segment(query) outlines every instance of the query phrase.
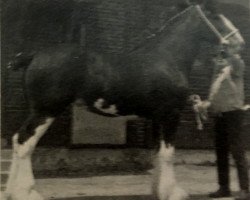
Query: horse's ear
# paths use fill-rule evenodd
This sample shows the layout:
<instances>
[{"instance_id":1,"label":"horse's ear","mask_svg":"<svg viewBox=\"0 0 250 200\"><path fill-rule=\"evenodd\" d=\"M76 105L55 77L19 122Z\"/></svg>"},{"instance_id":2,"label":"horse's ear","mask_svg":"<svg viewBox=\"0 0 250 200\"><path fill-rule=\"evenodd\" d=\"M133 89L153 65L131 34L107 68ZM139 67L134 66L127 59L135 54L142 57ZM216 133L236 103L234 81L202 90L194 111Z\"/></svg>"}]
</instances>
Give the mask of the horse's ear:
<instances>
[{"instance_id":1,"label":"horse's ear","mask_svg":"<svg viewBox=\"0 0 250 200\"><path fill-rule=\"evenodd\" d=\"M22 55L23 53L24 52L20 52L18 53L14 56L18 57Z\"/></svg>"},{"instance_id":2,"label":"horse's ear","mask_svg":"<svg viewBox=\"0 0 250 200\"><path fill-rule=\"evenodd\" d=\"M189 3L196 4L197 4L201 6L202 8L203 9L208 12L213 14L217 14L218 12L218 4L216 0L188 0L191 2Z\"/></svg>"},{"instance_id":3,"label":"horse's ear","mask_svg":"<svg viewBox=\"0 0 250 200\"><path fill-rule=\"evenodd\" d=\"M190 6L196 4L194 1L190 0L184 0L186 5Z\"/></svg>"},{"instance_id":4,"label":"horse's ear","mask_svg":"<svg viewBox=\"0 0 250 200\"><path fill-rule=\"evenodd\" d=\"M200 0L202 1L201 4L201 5L204 9L205 10L208 12L210 12L212 14L218 14L218 4L216 0Z\"/></svg>"},{"instance_id":5,"label":"horse's ear","mask_svg":"<svg viewBox=\"0 0 250 200\"><path fill-rule=\"evenodd\" d=\"M217 16L218 12L218 5L217 1L213 0L208 0L210 1L206 0L204 3L204 8L209 11L213 14L216 14Z\"/></svg>"},{"instance_id":6,"label":"horse's ear","mask_svg":"<svg viewBox=\"0 0 250 200\"><path fill-rule=\"evenodd\" d=\"M176 6L179 11L181 11L185 9L189 6L191 5L191 4L190 0L177 0L175 3Z\"/></svg>"}]
</instances>

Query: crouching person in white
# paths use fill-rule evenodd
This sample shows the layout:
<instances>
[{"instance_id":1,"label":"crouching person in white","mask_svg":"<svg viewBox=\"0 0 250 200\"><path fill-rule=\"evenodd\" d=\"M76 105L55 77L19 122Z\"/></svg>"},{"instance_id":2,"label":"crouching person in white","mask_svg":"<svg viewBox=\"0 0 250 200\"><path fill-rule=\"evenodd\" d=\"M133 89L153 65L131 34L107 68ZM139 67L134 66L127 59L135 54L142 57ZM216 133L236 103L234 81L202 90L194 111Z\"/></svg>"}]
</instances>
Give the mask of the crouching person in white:
<instances>
[{"instance_id":1,"label":"crouching person in white","mask_svg":"<svg viewBox=\"0 0 250 200\"><path fill-rule=\"evenodd\" d=\"M153 195L155 199L162 200L182 200L187 199L188 195L187 194L178 184L175 177L174 166L174 156L175 148L171 145L166 145L164 141L162 140L160 144L160 149L158 153L157 157L155 161L155 167L153 181Z\"/></svg>"}]
</instances>

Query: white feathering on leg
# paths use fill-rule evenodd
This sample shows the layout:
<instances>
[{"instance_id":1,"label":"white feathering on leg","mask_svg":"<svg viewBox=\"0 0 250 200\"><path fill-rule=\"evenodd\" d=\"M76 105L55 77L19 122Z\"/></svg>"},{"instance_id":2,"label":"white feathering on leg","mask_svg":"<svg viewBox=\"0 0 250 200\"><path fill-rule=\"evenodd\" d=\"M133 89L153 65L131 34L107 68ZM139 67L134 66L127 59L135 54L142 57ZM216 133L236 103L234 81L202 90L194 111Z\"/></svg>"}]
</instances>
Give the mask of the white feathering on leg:
<instances>
[{"instance_id":1,"label":"white feathering on leg","mask_svg":"<svg viewBox=\"0 0 250 200\"><path fill-rule=\"evenodd\" d=\"M27 140L23 145L18 144L18 133L13 138L13 157L11 169L10 174L5 193L8 198L11 197L11 200L43 200L43 198L34 188L35 182L32 167L31 156L34 150L36 145L41 138L52 123L55 118L47 118L44 124L38 126L35 130L34 135Z\"/></svg>"},{"instance_id":2,"label":"white feathering on leg","mask_svg":"<svg viewBox=\"0 0 250 200\"><path fill-rule=\"evenodd\" d=\"M166 145L164 141L161 141L160 149L158 155L156 162L156 169L155 176L154 191L153 191L159 200L183 200L187 198L188 196L186 192L181 188L179 187L175 177L173 162L174 152L174 147L170 145Z\"/></svg>"},{"instance_id":3,"label":"white feathering on leg","mask_svg":"<svg viewBox=\"0 0 250 200\"><path fill-rule=\"evenodd\" d=\"M29 138L23 145L19 145L17 153L19 157L23 157L27 155L28 154L32 154L35 147L39 141L41 137L42 137L54 120L54 118L47 118L45 124L40 125L36 128L34 132L35 132L34 135Z\"/></svg>"},{"instance_id":4,"label":"white feathering on leg","mask_svg":"<svg viewBox=\"0 0 250 200\"><path fill-rule=\"evenodd\" d=\"M12 145L13 151L12 160L11 164L10 169L8 180L6 186L6 188L5 193L3 198L5 199L9 199L14 188L14 182L16 178L18 169L17 160L18 159L17 157L18 141L17 143L18 138L18 134L15 134L12 139Z\"/></svg>"}]
</instances>

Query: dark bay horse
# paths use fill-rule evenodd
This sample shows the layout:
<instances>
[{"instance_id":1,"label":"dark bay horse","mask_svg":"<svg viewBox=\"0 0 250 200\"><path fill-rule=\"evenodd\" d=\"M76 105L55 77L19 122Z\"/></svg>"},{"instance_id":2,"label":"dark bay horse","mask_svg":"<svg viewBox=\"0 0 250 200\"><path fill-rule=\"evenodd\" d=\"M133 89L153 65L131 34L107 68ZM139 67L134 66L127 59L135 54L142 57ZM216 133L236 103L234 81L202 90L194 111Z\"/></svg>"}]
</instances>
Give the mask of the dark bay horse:
<instances>
[{"instance_id":1,"label":"dark bay horse","mask_svg":"<svg viewBox=\"0 0 250 200\"><path fill-rule=\"evenodd\" d=\"M77 99L82 99L88 109L93 112L111 117L133 114L153 120L155 127L155 136L163 154L168 152L173 142L173 137L177 129L180 112L184 107L189 94L188 85L188 77L192 66L203 42L207 42L215 46L228 42L242 43L241 35L225 16L202 11L201 7L193 4L171 19L153 35L148 38L146 43L123 55L115 56L89 50L83 53L77 45L69 44L59 45L31 55L19 54L11 64L13 68L25 68L26 89L29 100L31 111L30 116L13 138L15 160L13 165L18 165L19 160L29 158L37 143L58 115L62 113L64 109ZM181 194L178 199L183 199L185 195L176 188L174 181L169 184L168 180L171 176L165 178L163 169L156 184L155 195L159 200L172 199L171 195ZM38 195L30 192L33 185L32 181L25 187L19 182L15 180L14 166L7 186L7 192L15 199L20 199L17 193L21 191L27 195Z\"/></svg>"}]
</instances>

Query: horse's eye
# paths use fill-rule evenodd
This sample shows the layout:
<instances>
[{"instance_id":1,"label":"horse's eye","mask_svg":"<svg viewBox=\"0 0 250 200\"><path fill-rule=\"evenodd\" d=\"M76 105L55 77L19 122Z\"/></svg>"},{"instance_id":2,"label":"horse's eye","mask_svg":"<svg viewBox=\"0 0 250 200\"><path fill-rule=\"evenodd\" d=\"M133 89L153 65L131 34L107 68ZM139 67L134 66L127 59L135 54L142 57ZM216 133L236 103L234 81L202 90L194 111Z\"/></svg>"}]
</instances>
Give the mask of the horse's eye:
<instances>
[{"instance_id":1,"label":"horse's eye","mask_svg":"<svg viewBox=\"0 0 250 200\"><path fill-rule=\"evenodd\" d=\"M176 6L172 6L168 9L172 10L172 11L177 9L177 7Z\"/></svg>"},{"instance_id":2,"label":"horse's eye","mask_svg":"<svg viewBox=\"0 0 250 200\"><path fill-rule=\"evenodd\" d=\"M16 54L16 57L18 57L22 55L22 52L20 52Z\"/></svg>"},{"instance_id":3,"label":"horse's eye","mask_svg":"<svg viewBox=\"0 0 250 200\"><path fill-rule=\"evenodd\" d=\"M226 51L222 50L220 53L220 54L223 58L227 57L227 55Z\"/></svg>"}]
</instances>

